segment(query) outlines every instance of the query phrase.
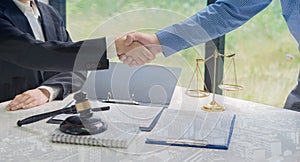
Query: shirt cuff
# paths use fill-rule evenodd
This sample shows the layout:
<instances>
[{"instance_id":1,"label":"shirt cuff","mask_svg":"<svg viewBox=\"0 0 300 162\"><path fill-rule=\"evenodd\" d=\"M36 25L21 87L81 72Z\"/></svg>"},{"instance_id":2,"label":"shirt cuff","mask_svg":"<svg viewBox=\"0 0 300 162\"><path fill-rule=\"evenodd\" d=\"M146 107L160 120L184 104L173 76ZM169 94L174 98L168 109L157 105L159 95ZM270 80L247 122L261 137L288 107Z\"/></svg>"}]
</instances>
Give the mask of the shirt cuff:
<instances>
[{"instance_id":1,"label":"shirt cuff","mask_svg":"<svg viewBox=\"0 0 300 162\"><path fill-rule=\"evenodd\" d=\"M117 57L117 54L115 42L115 37L111 36L107 36L106 39L106 43L107 55L107 59L111 59L112 58Z\"/></svg>"},{"instance_id":2,"label":"shirt cuff","mask_svg":"<svg viewBox=\"0 0 300 162\"><path fill-rule=\"evenodd\" d=\"M42 89L43 89L47 90L50 94L50 96L48 102L50 102L57 98L57 97L59 94L61 90L62 89L58 86L41 86L37 88Z\"/></svg>"}]
</instances>

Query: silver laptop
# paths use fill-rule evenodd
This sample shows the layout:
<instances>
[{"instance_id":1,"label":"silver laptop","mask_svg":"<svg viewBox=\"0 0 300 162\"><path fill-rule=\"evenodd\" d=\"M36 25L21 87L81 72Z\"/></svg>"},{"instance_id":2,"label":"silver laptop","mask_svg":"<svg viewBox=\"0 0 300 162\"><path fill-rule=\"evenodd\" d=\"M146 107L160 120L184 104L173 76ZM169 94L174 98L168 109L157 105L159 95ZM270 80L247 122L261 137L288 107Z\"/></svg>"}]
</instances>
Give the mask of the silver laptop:
<instances>
[{"instance_id":1,"label":"silver laptop","mask_svg":"<svg viewBox=\"0 0 300 162\"><path fill-rule=\"evenodd\" d=\"M146 65L139 67L130 67L127 65L120 63L115 63L111 62L108 70L95 71L90 73L86 82L82 89L83 91L87 92L89 99L98 99L104 101L112 101L136 104L145 104L149 103L154 104L168 105L170 102L179 77L180 75L181 69L172 67L167 67L152 65Z\"/></svg>"}]
</instances>

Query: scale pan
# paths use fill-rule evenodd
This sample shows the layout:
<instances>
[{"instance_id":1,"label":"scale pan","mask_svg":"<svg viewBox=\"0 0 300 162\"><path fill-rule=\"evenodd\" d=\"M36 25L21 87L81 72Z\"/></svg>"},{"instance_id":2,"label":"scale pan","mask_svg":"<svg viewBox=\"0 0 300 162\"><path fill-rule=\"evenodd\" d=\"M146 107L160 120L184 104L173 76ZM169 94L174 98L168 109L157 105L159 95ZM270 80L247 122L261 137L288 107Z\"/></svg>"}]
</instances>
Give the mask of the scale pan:
<instances>
[{"instance_id":1,"label":"scale pan","mask_svg":"<svg viewBox=\"0 0 300 162\"><path fill-rule=\"evenodd\" d=\"M221 84L220 83L219 88L226 91L239 91L243 90L243 87L238 85L230 84Z\"/></svg>"},{"instance_id":2,"label":"scale pan","mask_svg":"<svg viewBox=\"0 0 300 162\"><path fill-rule=\"evenodd\" d=\"M207 97L211 94L209 92L202 90L188 90L184 93L187 93L185 94L191 97L193 97L202 98Z\"/></svg>"}]
</instances>

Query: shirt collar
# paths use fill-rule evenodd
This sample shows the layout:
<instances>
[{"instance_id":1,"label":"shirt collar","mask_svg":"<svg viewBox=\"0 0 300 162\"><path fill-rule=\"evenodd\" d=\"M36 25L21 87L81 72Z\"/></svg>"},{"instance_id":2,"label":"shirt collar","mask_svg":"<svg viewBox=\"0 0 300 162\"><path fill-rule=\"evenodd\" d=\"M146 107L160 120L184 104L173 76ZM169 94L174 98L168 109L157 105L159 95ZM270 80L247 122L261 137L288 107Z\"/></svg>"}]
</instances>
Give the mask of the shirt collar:
<instances>
[{"instance_id":1,"label":"shirt collar","mask_svg":"<svg viewBox=\"0 0 300 162\"><path fill-rule=\"evenodd\" d=\"M38 10L36 6L34 10L30 5L30 1L26 2L28 3L23 3L18 0L13 0L13 1L20 10L25 14L27 12L33 12L36 17L39 17L40 15L39 11ZM33 3L35 2L33 1L32 1Z\"/></svg>"}]
</instances>

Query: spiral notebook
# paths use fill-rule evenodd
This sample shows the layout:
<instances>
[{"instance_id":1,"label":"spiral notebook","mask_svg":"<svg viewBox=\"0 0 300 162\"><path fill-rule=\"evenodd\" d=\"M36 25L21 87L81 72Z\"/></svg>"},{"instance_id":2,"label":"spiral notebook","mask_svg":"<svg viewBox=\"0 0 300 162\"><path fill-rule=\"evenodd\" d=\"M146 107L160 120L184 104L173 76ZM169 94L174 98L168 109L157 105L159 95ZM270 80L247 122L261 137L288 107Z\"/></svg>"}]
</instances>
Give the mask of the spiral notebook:
<instances>
[{"instance_id":1,"label":"spiral notebook","mask_svg":"<svg viewBox=\"0 0 300 162\"><path fill-rule=\"evenodd\" d=\"M154 132L146 139L146 143L151 144L167 145L174 146L195 147L202 148L219 149L223 149L228 150L234 126L236 115L234 114L223 112L207 112L199 111L169 110L167 109L163 114L160 121L152 132Z\"/></svg>"},{"instance_id":2,"label":"spiral notebook","mask_svg":"<svg viewBox=\"0 0 300 162\"><path fill-rule=\"evenodd\" d=\"M105 132L93 135L72 135L61 132L58 128L54 130L54 131L51 136L51 141L55 143L75 144L82 145L97 146L108 147L123 148L127 148L131 141L132 141L139 131L138 126L134 124L116 123L108 123L108 128Z\"/></svg>"}]
</instances>

